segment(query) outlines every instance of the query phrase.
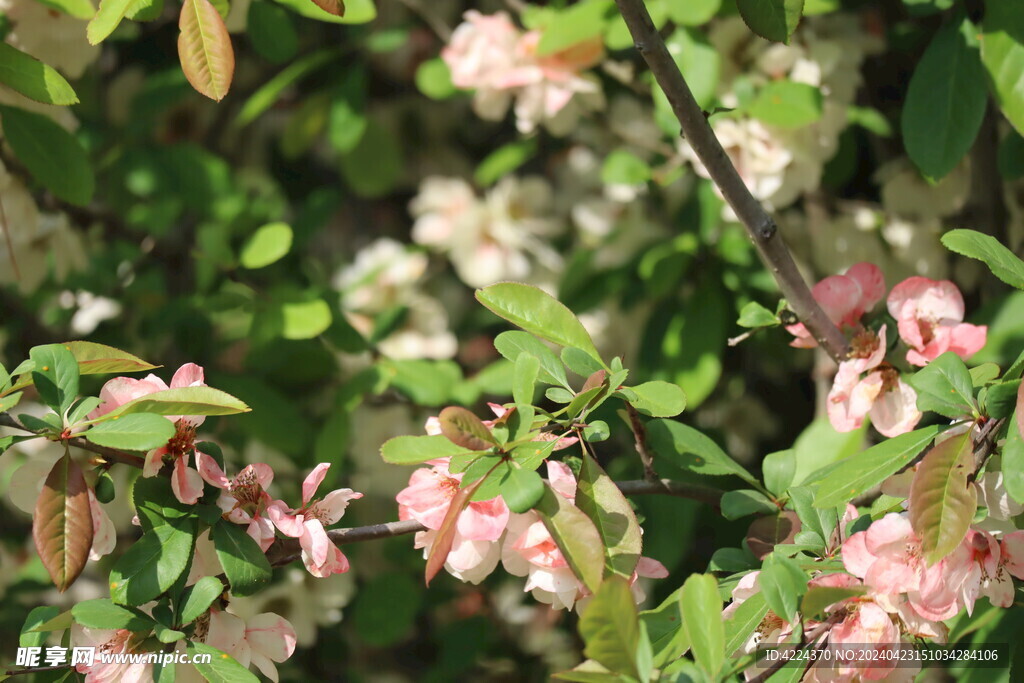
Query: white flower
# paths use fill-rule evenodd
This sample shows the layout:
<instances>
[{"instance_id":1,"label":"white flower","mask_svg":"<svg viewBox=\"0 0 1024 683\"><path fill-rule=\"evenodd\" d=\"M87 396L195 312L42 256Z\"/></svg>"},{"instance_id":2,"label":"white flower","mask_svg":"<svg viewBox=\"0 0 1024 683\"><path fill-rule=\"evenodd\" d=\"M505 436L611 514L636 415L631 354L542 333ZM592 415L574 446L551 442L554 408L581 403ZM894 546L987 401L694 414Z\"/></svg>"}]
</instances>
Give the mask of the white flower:
<instances>
[{"instance_id":1,"label":"white flower","mask_svg":"<svg viewBox=\"0 0 1024 683\"><path fill-rule=\"evenodd\" d=\"M344 309L366 313L379 313L398 305L404 305L416 290L416 286L426 270L428 256L390 238L380 238L359 251L353 263L340 269L334 277L334 286L342 292Z\"/></svg>"},{"instance_id":2,"label":"white flower","mask_svg":"<svg viewBox=\"0 0 1024 683\"><path fill-rule=\"evenodd\" d=\"M967 160L961 163L937 183L928 183L907 158L899 158L883 165L875 172L873 180L881 186L882 205L887 211L909 219L925 220L945 217L962 209L970 193L970 169Z\"/></svg>"}]
</instances>

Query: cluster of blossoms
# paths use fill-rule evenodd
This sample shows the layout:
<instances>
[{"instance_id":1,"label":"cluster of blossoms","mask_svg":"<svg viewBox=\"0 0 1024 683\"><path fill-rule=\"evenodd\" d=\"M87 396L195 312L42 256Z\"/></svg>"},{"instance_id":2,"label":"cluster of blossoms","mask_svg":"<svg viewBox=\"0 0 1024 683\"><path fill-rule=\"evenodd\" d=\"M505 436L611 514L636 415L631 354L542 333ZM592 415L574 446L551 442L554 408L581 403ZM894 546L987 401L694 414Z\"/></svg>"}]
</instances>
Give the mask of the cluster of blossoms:
<instances>
[{"instance_id":1,"label":"cluster of blossoms","mask_svg":"<svg viewBox=\"0 0 1024 683\"><path fill-rule=\"evenodd\" d=\"M511 512L500 495L489 500L471 502L459 516L455 536L444 566L449 573L462 581L478 584L496 568L499 561L511 575L527 577L525 589L539 601L556 609L571 609L590 595L576 576L537 513L533 510L520 514ZM397 494L400 520L416 520L428 528L416 534L414 547L422 548L427 558L453 499L461 486L463 474L449 472L449 458L428 461L429 468L419 468L411 475L408 486ZM548 460L546 464L548 480L553 489L569 501L574 502L576 491L576 478L564 463ZM645 597L636 583L636 578L663 578L668 575L665 567L651 558L641 557L633 576L633 590L638 603ZM437 418L429 418L426 427L428 434L441 434ZM562 437L554 450L566 449L578 440L574 437ZM503 406L490 404L499 421L507 412ZM484 425L493 426L495 421L486 421Z\"/></svg>"},{"instance_id":2,"label":"cluster of blossoms","mask_svg":"<svg viewBox=\"0 0 1024 683\"><path fill-rule=\"evenodd\" d=\"M864 530L851 535L842 543L842 559L847 573L822 574L809 581L809 587L856 588L865 592L827 607L837 623L820 636L834 646L850 646L858 651L870 645L879 651L892 650L921 638L945 643L949 633L944 621L964 610L971 615L978 597L987 597L994 607L1011 607L1014 593L1012 577L1024 580L1024 531L1003 534L1001 538L979 528L971 528L959 546L949 556L929 566L925 561L920 538L914 533L907 513L888 513ZM896 668L897 658L882 655L873 661L821 660L809 668L807 680L819 683L856 680L912 681L920 668ZM793 624L770 611L741 650L744 654L754 652L757 646L785 643L793 633ZM728 618L744 601L760 590L758 570L744 576L732 592L733 600L722 615ZM850 506L841 527L856 517L856 510ZM813 631L819 622L805 621L806 630Z\"/></svg>"},{"instance_id":3,"label":"cluster of blossoms","mask_svg":"<svg viewBox=\"0 0 1024 683\"><path fill-rule=\"evenodd\" d=\"M836 431L847 432L859 428L867 415L879 432L889 437L912 431L922 416L916 406L917 396L913 388L902 380L899 370L885 359L887 348L887 326L883 324L875 331L864 327L860 319L885 296L885 284L881 271L871 263L857 263L844 274L827 277L814 286L812 294L831 321L841 328L852 332L850 357L840 363L828 399L828 416ZM904 361L913 366L923 367L947 351L966 359L986 345L987 327L963 323L965 311L963 298L958 288L950 281L937 281L915 275L901 282L889 292L886 302L889 314L896 321L899 337L907 347ZM795 338L791 345L803 348L814 347L816 343L801 323L786 328Z\"/></svg>"},{"instance_id":4,"label":"cluster of blossoms","mask_svg":"<svg viewBox=\"0 0 1024 683\"><path fill-rule=\"evenodd\" d=\"M517 126L521 133L531 133L541 124L555 135L563 135L572 130L582 112L603 106L603 95L598 79L581 73L596 64L603 58L603 46L599 36L547 55L537 54L541 36L539 31L521 32L504 11L488 16L471 9L464 16L465 21L456 28L449 43L440 54L450 69L453 84L460 89L475 90L473 103L475 112L483 119L501 120L513 101Z\"/></svg>"}]
</instances>

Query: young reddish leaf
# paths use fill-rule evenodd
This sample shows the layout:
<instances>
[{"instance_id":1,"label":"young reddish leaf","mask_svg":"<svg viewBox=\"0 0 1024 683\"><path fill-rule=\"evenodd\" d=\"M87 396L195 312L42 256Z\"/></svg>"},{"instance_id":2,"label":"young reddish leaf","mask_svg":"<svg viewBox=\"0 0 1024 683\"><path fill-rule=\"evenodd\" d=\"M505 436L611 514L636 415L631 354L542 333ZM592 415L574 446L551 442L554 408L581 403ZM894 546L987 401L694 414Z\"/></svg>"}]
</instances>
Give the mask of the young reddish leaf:
<instances>
[{"instance_id":1,"label":"young reddish leaf","mask_svg":"<svg viewBox=\"0 0 1024 683\"><path fill-rule=\"evenodd\" d=\"M910 521L915 532L921 539L926 561L930 564L937 562L954 550L964 539L977 509L977 488L969 479L974 469L973 443L968 432L942 442L926 454L913 478L909 500Z\"/></svg>"},{"instance_id":2,"label":"young reddish leaf","mask_svg":"<svg viewBox=\"0 0 1024 683\"><path fill-rule=\"evenodd\" d=\"M439 415L440 424L443 435L456 445L475 451L482 451L498 444L488 429L479 418L470 411L462 407L452 406L442 410Z\"/></svg>"},{"instance_id":3,"label":"young reddish leaf","mask_svg":"<svg viewBox=\"0 0 1024 683\"><path fill-rule=\"evenodd\" d=\"M338 17L343 17L345 13L345 6L343 0L312 0L316 5L328 13Z\"/></svg>"},{"instance_id":4,"label":"young reddish leaf","mask_svg":"<svg viewBox=\"0 0 1024 683\"><path fill-rule=\"evenodd\" d=\"M759 560L763 560L779 544L792 543L795 536L801 529L801 521L795 512L789 511L783 511L776 515L762 517L754 521L748 528L746 540L751 551Z\"/></svg>"},{"instance_id":5,"label":"young reddish leaf","mask_svg":"<svg viewBox=\"0 0 1024 683\"><path fill-rule=\"evenodd\" d=\"M66 454L55 463L45 481L43 489L36 503L33 522L33 536L39 556L58 590L63 592L74 582L86 564L93 540L93 526L86 484L81 468Z\"/></svg>"},{"instance_id":6,"label":"young reddish leaf","mask_svg":"<svg viewBox=\"0 0 1024 683\"><path fill-rule=\"evenodd\" d=\"M179 18L180 35L178 41L179 60L186 78L196 91L218 102L225 97L230 87L235 66L233 48L224 22L214 6L207 0L185 0Z\"/></svg>"},{"instance_id":7,"label":"young reddish leaf","mask_svg":"<svg viewBox=\"0 0 1024 683\"><path fill-rule=\"evenodd\" d=\"M425 574L425 583L428 587L430 582L443 567L453 544L459 518L464 509L468 506L472 497L494 469L493 466L488 474L466 487L459 489L450 502L448 510L436 535L427 559Z\"/></svg>"},{"instance_id":8,"label":"young reddish leaf","mask_svg":"<svg viewBox=\"0 0 1024 683\"><path fill-rule=\"evenodd\" d=\"M591 374L587 379L579 392L584 393L589 390L601 387L604 383L607 377L607 372L602 369Z\"/></svg>"},{"instance_id":9,"label":"young reddish leaf","mask_svg":"<svg viewBox=\"0 0 1024 683\"><path fill-rule=\"evenodd\" d=\"M589 517L583 511L546 484L544 493L539 502L535 507L547 529L572 570L589 591L595 594L602 581L604 570L604 547L600 533Z\"/></svg>"},{"instance_id":10,"label":"young reddish leaf","mask_svg":"<svg viewBox=\"0 0 1024 683\"><path fill-rule=\"evenodd\" d=\"M606 552L605 563L607 573L616 574L628 580L632 575L639 560L642 548L641 530L630 504L612 480L589 454L585 453L577 488L576 505L592 520L600 535Z\"/></svg>"}]
</instances>

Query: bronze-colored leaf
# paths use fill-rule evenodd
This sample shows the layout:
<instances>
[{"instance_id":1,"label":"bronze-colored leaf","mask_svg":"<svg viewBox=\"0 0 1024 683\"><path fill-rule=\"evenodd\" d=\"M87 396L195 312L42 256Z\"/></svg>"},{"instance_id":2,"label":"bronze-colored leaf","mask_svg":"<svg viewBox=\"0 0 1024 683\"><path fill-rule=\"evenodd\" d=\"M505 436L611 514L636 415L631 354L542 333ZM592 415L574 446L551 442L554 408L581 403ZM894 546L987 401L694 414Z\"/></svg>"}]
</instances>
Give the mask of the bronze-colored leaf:
<instances>
[{"instance_id":1,"label":"bronze-colored leaf","mask_svg":"<svg viewBox=\"0 0 1024 683\"><path fill-rule=\"evenodd\" d=\"M456 445L475 451L487 450L497 443L490 431L477 416L465 408L454 406L443 408L438 417L442 433L447 438Z\"/></svg>"},{"instance_id":2,"label":"bronze-colored leaf","mask_svg":"<svg viewBox=\"0 0 1024 683\"><path fill-rule=\"evenodd\" d=\"M977 510L977 490L970 477L974 470L973 442L968 432L945 440L926 454L914 475L909 498L909 513L911 524L921 542L926 561L930 564L937 562L954 550L964 539Z\"/></svg>"},{"instance_id":3,"label":"bronze-colored leaf","mask_svg":"<svg viewBox=\"0 0 1024 683\"><path fill-rule=\"evenodd\" d=\"M763 560L778 544L792 543L795 536L801 529L801 522L796 513L788 510L775 515L760 518L751 523L748 529L746 540L751 551L759 560Z\"/></svg>"},{"instance_id":4,"label":"bronze-colored leaf","mask_svg":"<svg viewBox=\"0 0 1024 683\"><path fill-rule=\"evenodd\" d=\"M490 472L465 488L460 488L450 502L448 510L436 535L427 558L425 574L425 583L428 587L430 582L443 567L452 547L459 517L468 505L473 495L488 477Z\"/></svg>"},{"instance_id":5,"label":"bronze-colored leaf","mask_svg":"<svg viewBox=\"0 0 1024 683\"><path fill-rule=\"evenodd\" d=\"M579 393L584 393L591 389L600 387L605 383L607 376L607 371L602 369L595 372L588 377L581 389Z\"/></svg>"},{"instance_id":6,"label":"bronze-colored leaf","mask_svg":"<svg viewBox=\"0 0 1024 683\"><path fill-rule=\"evenodd\" d=\"M43 489L36 502L33 523L33 536L39 556L58 590L63 592L76 580L87 562L93 539L93 527L87 487L81 468L66 454L57 461L46 478Z\"/></svg>"},{"instance_id":7,"label":"bronze-colored leaf","mask_svg":"<svg viewBox=\"0 0 1024 683\"><path fill-rule=\"evenodd\" d=\"M178 41L179 60L186 78L196 91L218 102L226 96L232 81L235 63L231 41L223 19L209 0L184 0L179 19L180 34Z\"/></svg>"},{"instance_id":8,"label":"bronze-colored leaf","mask_svg":"<svg viewBox=\"0 0 1024 683\"><path fill-rule=\"evenodd\" d=\"M345 6L343 0L312 0L315 4L326 12L335 16L343 17L345 13Z\"/></svg>"}]
</instances>

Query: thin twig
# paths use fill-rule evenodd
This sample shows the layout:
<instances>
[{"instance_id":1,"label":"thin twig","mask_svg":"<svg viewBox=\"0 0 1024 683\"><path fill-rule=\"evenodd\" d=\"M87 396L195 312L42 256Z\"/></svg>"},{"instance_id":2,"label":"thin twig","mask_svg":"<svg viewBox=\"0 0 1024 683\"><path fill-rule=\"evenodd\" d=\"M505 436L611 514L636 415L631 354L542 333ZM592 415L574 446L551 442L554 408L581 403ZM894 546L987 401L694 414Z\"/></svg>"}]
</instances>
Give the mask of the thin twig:
<instances>
[{"instance_id":1,"label":"thin twig","mask_svg":"<svg viewBox=\"0 0 1024 683\"><path fill-rule=\"evenodd\" d=\"M20 669L10 669L3 672L3 675L9 677L59 670L70 669L71 665L54 665L52 666L46 666L28 667Z\"/></svg>"},{"instance_id":2,"label":"thin twig","mask_svg":"<svg viewBox=\"0 0 1024 683\"><path fill-rule=\"evenodd\" d=\"M848 351L846 339L813 298L778 230L774 221L748 189L718 140L651 19L643 0L615 0L638 49L670 102L681 127L681 132L702 162L712 179L751 237L763 261L771 271L790 306L817 341L837 362L846 358Z\"/></svg>"},{"instance_id":3,"label":"thin twig","mask_svg":"<svg viewBox=\"0 0 1024 683\"><path fill-rule=\"evenodd\" d=\"M145 461L144 457L128 452L94 444L80 437L75 437L68 440L69 445L100 455L107 462L122 464L142 469ZM0 426L18 429L33 434L40 434L24 426L7 413L0 413Z\"/></svg>"},{"instance_id":4,"label":"thin twig","mask_svg":"<svg viewBox=\"0 0 1024 683\"><path fill-rule=\"evenodd\" d=\"M653 456L648 448L646 428L640 417L639 413L631 403L625 402L626 410L628 415L631 429L634 435L636 452L638 453L644 468L644 476L646 481L653 482L657 482L659 478L653 466Z\"/></svg>"}]
</instances>

